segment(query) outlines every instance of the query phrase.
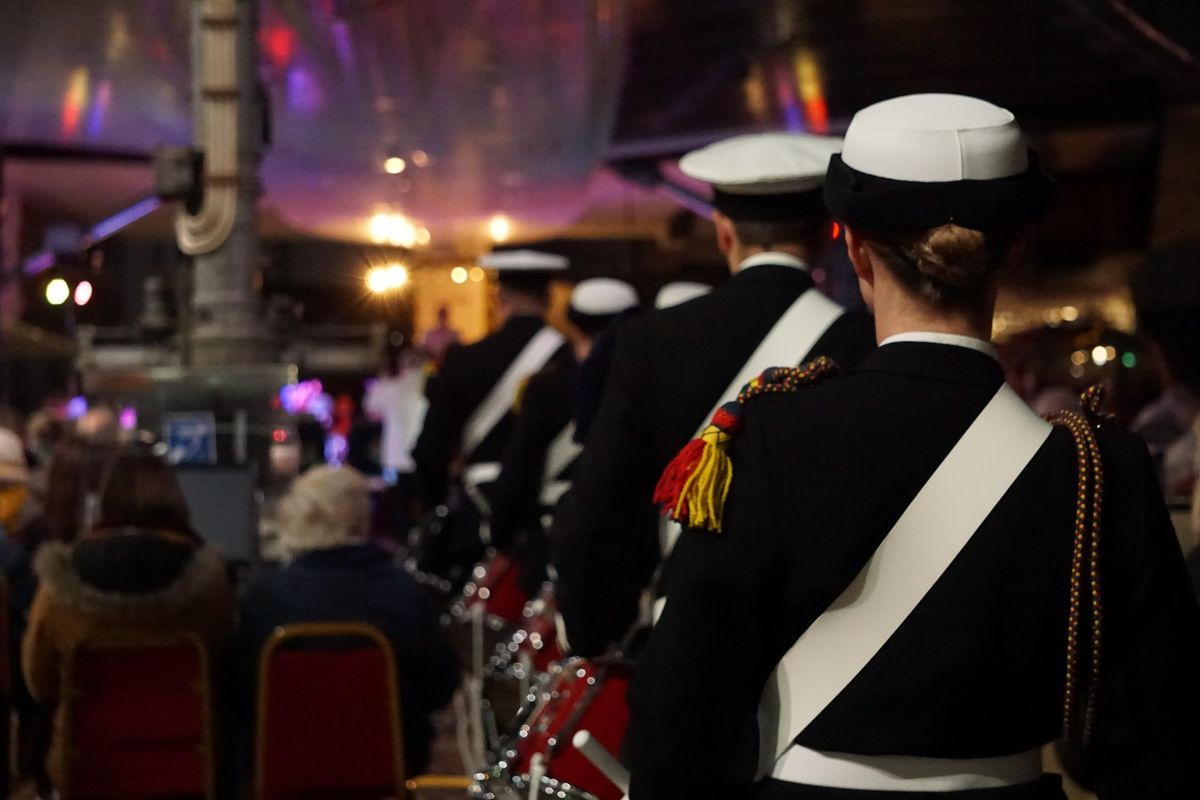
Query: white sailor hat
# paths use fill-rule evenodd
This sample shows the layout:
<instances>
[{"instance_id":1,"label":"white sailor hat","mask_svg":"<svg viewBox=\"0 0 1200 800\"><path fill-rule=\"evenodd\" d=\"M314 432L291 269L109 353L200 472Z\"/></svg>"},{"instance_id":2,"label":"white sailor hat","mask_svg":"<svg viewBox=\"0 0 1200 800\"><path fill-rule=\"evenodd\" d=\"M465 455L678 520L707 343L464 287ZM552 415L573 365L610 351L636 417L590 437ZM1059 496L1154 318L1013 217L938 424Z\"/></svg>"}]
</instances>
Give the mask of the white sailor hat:
<instances>
[{"instance_id":1,"label":"white sailor hat","mask_svg":"<svg viewBox=\"0 0 1200 800\"><path fill-rule=\"evenodd\" d=\"M606 327L614 316L637 306L639 302L637 293L633 286L619 279L601 277L584 280L576 285L572 292L567 311L568 320L586 332L594 333Z\"/></svg>"},{"instance_id":2,"label":"white sailor hat","mask_svg":"<svg viewBox=\"0 0 1200 800\"><path fill-rule=\"evenodd\" d=\"M693 281L679 281L665 284L656 295L654 303L655 308L660 310L681 304L688 301L707 294L711 292L713 287L707 284Z\"/></svg>"},{"instance_id":3,"label":"white sailor hat","mask_svg":"<svg viewBox=\"0 0 1200 800\"><path fill-rule=\"evenodd\" d=\"M1035 154L1026 147L1013 113L981 99L953 94L918 94L889 99L860 110L850 122L842 152L831 159L824 192L826 204L835 217L851 225L884 230L922 230L949 223L980 229L1019 224L1045 214L1052 196L1052 182L1039 168Z\"/></svg>"},{"instance_id":4,"label":"white sailor hat","mask_svg":"<svg viewBox=\"0 0 1200 800\"><path fill-rule=\"evenodd\" d=\"M481 256L478 262L482 268L495 270L501 274L565 272L569 265L568 259L560 255L526 249L495 251Z\"/></svg>"},{"instance_id":5,"label":"white sailor hat","mask_svg":"<svg viewBox=\"0 0 1200 800\"><path fill-rule=\"evenodd\" d=\"M685 155L679 162L679 168L685 175L713 185L713 205L731 219L772 221L826 214L820 204L820 188L824 181L830 158L841 146L840 138L790 133L766 133L739 136L717 142Z\"/></svg>"}]
</instances>

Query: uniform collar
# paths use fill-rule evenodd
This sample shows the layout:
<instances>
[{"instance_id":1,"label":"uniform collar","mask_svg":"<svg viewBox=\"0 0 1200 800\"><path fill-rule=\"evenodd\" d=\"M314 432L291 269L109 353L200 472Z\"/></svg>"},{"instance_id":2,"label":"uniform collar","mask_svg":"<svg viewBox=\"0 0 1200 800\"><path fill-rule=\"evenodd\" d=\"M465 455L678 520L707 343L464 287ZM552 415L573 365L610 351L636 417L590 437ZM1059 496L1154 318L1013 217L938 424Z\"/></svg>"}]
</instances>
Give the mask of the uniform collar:
<instances>
[{"instance_id":1,"label":"uniform collar","mask_svg":"<svg viewBox=\"0 0 1200 800\"><path fill-rule=\"evenodd\" d=\"M929 343L970 349L982 353L999 362L999 356L995 347L989 342L973 337L956 334L937 332L909 331L892 335L880 342L880 348L894 343L911 342Z\"/></svg>"},{"instance_id":2,"label":"uniform collar","mask_svg":"<svg viewBox=\"0 0 1200 800\"><path fill-rule=\"evenodd\" d=\"M1001 365L992 354L982 347L960 346L930 339L923 336L898 340L890 337L865 360L854 372L880 372L904 375L942 382L978 386L994 391L1005 379Z\"/></svg>"},{"instance_id":3,"label":"uniform collar","mask_svg":"<svg viewBox=\"0 0 1200 800\"><path fill-rule=\"evenodd\" d=\"M775 251L767 251L749 256L738 265L736 272L740 273L753 267L766 264L788 267L806 272L810 269L803 260L786 253Z\"/></svg>"}]
</instances>

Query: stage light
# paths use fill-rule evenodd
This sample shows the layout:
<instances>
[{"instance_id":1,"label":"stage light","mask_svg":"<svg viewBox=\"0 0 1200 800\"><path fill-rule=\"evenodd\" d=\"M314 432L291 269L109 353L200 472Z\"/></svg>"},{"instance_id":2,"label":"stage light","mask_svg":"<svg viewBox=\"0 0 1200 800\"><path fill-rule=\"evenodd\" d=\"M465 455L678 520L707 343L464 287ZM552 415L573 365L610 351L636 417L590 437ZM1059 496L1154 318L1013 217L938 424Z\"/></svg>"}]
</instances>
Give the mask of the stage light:
<instances>
[{"instance_id":1,"label":"stage light","mask_svg":"<svg viewBox=\"0 0 1200 800\"><path fill-rule=\"evenodd\" d=\"M91 283L85 280L80 282L75 288L74 297L74 301L77 306L86 306L92 298L94 291Z\"/></svg>"},{"instance_id":2,"label":"stage light","mask_svg":"<svg viewBox=\"0 0 1200 800\"><path fill-rule=\"evenodd\" d=\"M488 226L489 233L493 241L498 242L503 242L507 240L511 234L511 224L508 218L502 214L496 214L490 220Z\"/></svg>"},{"instance_id":3,"label":"stage light","mask_svg":"<svg viewBox=\"0 0 1200 800\"><path fill-rule=\"evenodd\" d=\"M393 264L382 267L374 267L368 270L366 277L366 281L369 289L372 293L381 294L403 287L408 281L408 269L400 264Z\"/></svg>"},{"instance_id":4,"label":"stage light","mask_svg":"<svg viewBox=\"0 0 1200 800\"><path fill-rule=\"evenodd\" d=\"M466 282L469 276L468 269L459 265L451 270L451 280L457 284L462 284Z\"/></svg>"},{"instance_id":5,"label":"stage light","mask_svg":"<svg viewBox=\"0 0 1200 800\"><path fill-rule=\"evenodd\" d=\"M1096 366L1102 366L1109 361L1108 351L1104 346L1096 345L1091 352L1092 360Z\"/></svg>"},{"instance_id":6,"label":"stage light","mask_svg":"<svg viewBox=\"0 0 1200 800\"><path fill-rule=\"evenodd\" d=\"M407 165L404 159L399 157L390 157L386 159L384 166L385 170L388 174L396 175L403 173L405 170Z\"/></svg>"},{"instance_id":7,"label":"stage light","mask_svg":"<svg viewBox=\"0 0 1200 800\"><path fill-rule=\"evenodd\" d=\"M372 217L369 226L371 238L377 243L410 248L417 242L417 231L415 226L400 213L378 213Z\"/></svg>"},{"instance_id":8,"label":"stage light","mask_svg":"<svg viewBox=\"0 0 1200 800\"><path fill-rule=\"evenodd\" d=\"M69 299L71 292L70 288L66 281L60 278L56 278L48 282L45 293L47 301L50 305L58 306L63 304Z\"/></svg>"},{"instance_id":9,"label":"stage light","mask_svg":"<svg viewBox=\"0 0 1200 800\"><path fill-rule=\"evenodd\" d=\"M1068 305L1062 308L1061 315L1062 319L1067 322L1072 322L1078 319L1079 311L1076 307Z\"/></svg>"}]
</instances>

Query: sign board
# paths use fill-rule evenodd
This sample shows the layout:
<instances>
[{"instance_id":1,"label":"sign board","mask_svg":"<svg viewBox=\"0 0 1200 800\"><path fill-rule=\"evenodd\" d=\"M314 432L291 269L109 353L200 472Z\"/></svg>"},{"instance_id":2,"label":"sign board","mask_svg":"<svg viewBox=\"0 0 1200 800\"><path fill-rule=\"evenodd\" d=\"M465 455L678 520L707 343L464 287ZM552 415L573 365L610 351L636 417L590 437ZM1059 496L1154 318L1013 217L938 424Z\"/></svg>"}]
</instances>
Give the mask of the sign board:
<instances>
[{"instance_id":1,"label":"sign board","mask_svg":"<svg viewBox=\"0 0 1200 800\"><path fill-rule=\"evenodd\" d=\"M164 422L164 439L167 445L167 461L174 465L217 464L216 420L212 412L167 413Z\"/></svg>"}]
</instances>

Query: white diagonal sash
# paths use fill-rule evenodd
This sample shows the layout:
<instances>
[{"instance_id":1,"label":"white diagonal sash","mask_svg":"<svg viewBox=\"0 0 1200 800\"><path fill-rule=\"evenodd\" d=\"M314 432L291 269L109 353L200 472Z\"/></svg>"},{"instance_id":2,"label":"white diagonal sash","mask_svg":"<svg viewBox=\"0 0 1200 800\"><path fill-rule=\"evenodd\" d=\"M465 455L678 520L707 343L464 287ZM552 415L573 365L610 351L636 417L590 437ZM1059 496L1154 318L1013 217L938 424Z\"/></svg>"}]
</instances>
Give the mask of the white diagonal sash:
<instances>
[{"instance_id":1,"label":"white diagonal sash","mask_svg":"<svg viewBox=\"0 0 1200 800\"><path fill-rule=\"evenodd\" d=\"M516 357L465 423L461 451L464 460L469 460L474 451L509 411L513 406L521 382L540 370L564 343L564 336L551 327L545 326L534 335Z\"/></svg>"},{"instance_id":2,"label":"white diagonal sash","mask_svg":"<svg viewBox=\"0 0 1200 800\"><path fill-rule=\"evenodd\" d=\"M540 498L541 505L553 507L570 486L570 480L560 480L559 476L575 459L584 448L574 440L575 424L570 421L548 446Z\"/></svg>"},{"instance_id":3,"label":"white diagonal sash","mask_svg":"<svg viewBox=\"0 0 1200 800\"><path fill-rule=\"evenodd\" d=\"M798 639L769 678L760 707L760 775L765 775L799 735L863 669L903 623L955 559L1047 439L1053 427L1036 416L1008 386L1004 384L979 415L909 505L852 584Z\"/></svg>"},{"instance_id":4,"label":"white diagonal sash","mask_svg":"<svg viewBox=\"0 0 1200 800\"><path fill-rule=\"evenodd\" d=\"M698 438L721 406L735 399L743 386L770 367L795 366L806 358L819 339L844 312L843 308L813 287L801 294L780 317L721 394L711 409L700 421L694 438ZM663 516L660 520L660 548L664 557L669 554L682 530L678 523Z\"/></svg>"}]
</instances>

